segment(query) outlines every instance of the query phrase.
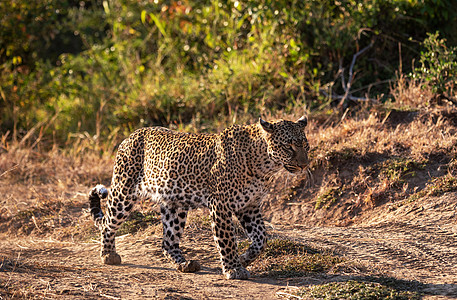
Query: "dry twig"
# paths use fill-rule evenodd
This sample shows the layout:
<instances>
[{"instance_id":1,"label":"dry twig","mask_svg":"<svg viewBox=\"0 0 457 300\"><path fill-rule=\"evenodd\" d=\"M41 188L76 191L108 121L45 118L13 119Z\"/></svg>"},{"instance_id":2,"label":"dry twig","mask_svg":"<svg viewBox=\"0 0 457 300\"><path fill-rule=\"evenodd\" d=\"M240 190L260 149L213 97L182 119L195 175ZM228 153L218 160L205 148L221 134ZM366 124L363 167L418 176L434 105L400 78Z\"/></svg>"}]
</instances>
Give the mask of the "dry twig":
<instances>
[{"instance_id":1,"label":"dry twig","mask_svg":"<svg viewBox=\"0 0 457 300\"><path fill-rule=\"evenodd\" d=\"M359 101L370 101L375 102L378 100L370 98L356 97L352 96L350 90L353 83L355 77L354 70L354 66L358 57L368 50L375 44L373 40L369 45L365 47L353 55L352 61L349 68L348 79L347 84L344 73L345 70L342 66L342 62L341 60L338 73L341 79L342 87L346 94L342 95L336 95L327 93L324 89L320 89L320 92L326 96L331 98L340 100L339 105L341 108L346 101L346 100Z\"/></svg>"},{"instance_id":2,"label":"dry twig","mask_svg":"<svg viewBox=\"0 0 457 300\"><path fill-rule=\"evenodd\" d=\"M284 292L279 291L275 294L279 297L286 297L290 299L291 298L300 299L300 300L305 298L299 297L299 296Z\"/></svg>"}]
</instances>

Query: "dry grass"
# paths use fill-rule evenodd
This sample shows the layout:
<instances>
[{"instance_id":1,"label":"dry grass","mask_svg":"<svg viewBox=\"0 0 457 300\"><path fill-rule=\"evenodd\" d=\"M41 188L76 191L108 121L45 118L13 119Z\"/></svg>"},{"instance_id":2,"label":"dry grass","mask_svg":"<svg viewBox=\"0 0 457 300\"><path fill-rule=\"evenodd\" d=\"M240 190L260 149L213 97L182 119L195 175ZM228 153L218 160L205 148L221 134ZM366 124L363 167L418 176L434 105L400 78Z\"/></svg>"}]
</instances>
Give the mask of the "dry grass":
<instances>
[{"instance_id":1,"label":"dry grass","mask_svg":"<svg viewBox=\"0 0 457 300\"><path fill-rule=\"evenodd\" d=\"M266 213L284 215L286 224L329 224L346 225L358 222L357 217L370 215L373 208L386 204L392 209L426 196L434 196L457 190L457 108L449 106L426 106L431 95L418 84L398 86L393 92L398 101L387 105L360 109L355 113L310 115L308 135L312 149L310 170L312 175L293 176L284 171L275 177L272 197L267 199ZM0 229L0 238L11 239L17 236L22 245L44 239L72 244L83 244L98 238L98 233L88 213L87 192L98 182L109 186L118 137L112 137L105 143L83 134L70 137L67 147L59 148L30 133L19 141L8 141L6 134L0 140ZM299 243L277 238L270 241L265 252L249 269L254 276L280 277L313 276L320 279L351 274L370 274L370 271L362 271L349 259ZM363 298L375 295L393 295L401 299L414 299L418 296L413 289L405 290L399 285L390 286L376 281L352 281L343 279L343 282L316 285L314 289L302 288L290 294L291 299L323 297L324 293L333 293L335 298L358 294ZM158 214L154 212L154 204L146 200L138 205L135 212L119 234L135 234L135 238L150 244L151 237L157 237L157 246L162 232ZM216 253L211 237L210 219L206 210L190 213L186 230L187 242L195 240L195 236L205 236L190 253L203 255L204 259L218 267ZM62 273L55 261L43 266L32 250L26 260L12 253L0 257L0 274L42 274L46 279ZM22 280L10 281L4 276L0 286L0 295L8 299L38 298L55 297L41 281L33 286ZM296 120L303 112L303 107L296 107L287 114L280 112L275 116L263 116L268 119L279 117ZM215 126L254 122L246 116L235 116L231 119L223 120ZM86 281L88 288L74 297L96 297L92 282ZM99 245L91 244L84 250L94 254ZM69 270L61 276L80 275L78 270ZM286 207L296 207L296 214L286 211ZM184 131L205 131L188 126ZM158 245L151 253L161 255ZM76 252L74 257L81 258L85 252ZM34 244L29 247L48 249L48 245L38 247Z\"/></svg>"},{"instance_id":2,"label":"dry grass","mask_svg":"<svg viewBox=\"0 0 457 300\"><path fill-rule=\"evenodd\" d=\"M50 235L60 238L73 238L78 235L85 235L92 230L92 226L80 219L81 215L85 215L87 207L87 192L89 187L99 182L108 184L110 179L112 167L112 158L110 154L101 155L91 145L90 141L76 143L70 148L64 150L51 146L45 146L40 143L29 143L25 140L14 142L8 142L3 138L0 147L0 194L2 194L0 214L0 232L12 234L25 234Z\"/></svg>"},{"instance_id":3,"label":"dry grass","mask_svg":"<svg viewBox=\"0 0 457 300\"><path fill-rule=\"evenodd\" d=\"M396 82L395 85L391 90L391 93L395 101L393 105L395 108L405 110L415 110L423 108L427 109L432 101L434 95L431 89L427 84L416 79L407 78L401 73Z\"/></svg>"},{"instance_id":4,"label":"dry grass","mask_svg":"<svg viewBox=\"0 0 457 300\"><path fill-rule=\"evenodd\" d=\"M313 155L315 159L314 165L319 164L334 163L334 159L343 162L356 156L361 160L370 158L370 154L389 156L400 156L409 157L416 160L426 160L432 155L452 151L457 141L455 123L457 119L454 115L455 111L450 108L442 108L416 112L406 112L403 122L394 121L395 110L385 113L377 111L372 112L367 116L347 118L337 125L321 128L316 124L310 128L309 138L314 147ZM411 113L412 122L408 122L407 117Z\"/></svg>"},{"instance_id":5,"label":"dry grass","mask_svg":"<svg viewBox=\"0 0 457 300\"><path fill-rule=\"evenodd\" d=\"M411 91L403 91L402 100L382 107L376 107L339 120L332 116L326 120L321 117L311 118L308 135L312 149L310 153L312 160L310 168L314 177L311 182L304 177L294 181L294 186L290 188L298 193L295 197L283 197L280 202L287 203L294 202L309 203L317 210L329 210L324 214L320 213L318 216L321 223L345 225L347 220L355 221L355 217L371 208L388 203L407 199L425 188L444 176L455 178L456 173L457 141L457 108L450 106L433 106L403 110L406 104L413 105L412 98L406 98L405 93L419 93L414 84Z\"/></svg>"},{"instance_id":6,"label":"dry grass","mask_svg":"<svg viewBox=\"0 0 457 300\"><path fill-rule=\"evenodd\" d=\"M392 91L396 101L387 105L359 109L352 113L309 115L308 135L312 148L310 155L312 162L310 168L312 175L293 177L284 172L275 177L274 199L269 201L293 203L310 203L314 210L321 211L318 218L324 223L333 222L343 226L349 217L352 223L354 217L370 208L399 200L414 199L431 190L441 181L452 182L457 171L457 108L449 106L434 106L426 105L432 97L431 92L418 82L411 82L407 85L403 77ZM2 137L0 143L0 192L3 196L0 211L0 232L49 234L61 228L65 237L73 231L68 228L78 227L85 233L92 231L79 218L86 213L87 204L86 193L96 183L110 184L113 157L121 137L113 135L104 142L84 134L71 135L65 148L59 148L35 132L40 132L38 127L33 134L26 134L21 141L8 141L7 134ZM263 115L268 119L279 118L296 119L304 113L304 106L297 106L285 112L281 111L276 115ZM247 116L233 116L229 119L222 120L218 126L240 123L256 122ZM153 204L147 201L140 205L139 212L146 213ZM453 191L452 183L448 189L433 189L437 191ZM183 127L177 129L192 131L196 129Z\"/></svg>"}]
</instances>

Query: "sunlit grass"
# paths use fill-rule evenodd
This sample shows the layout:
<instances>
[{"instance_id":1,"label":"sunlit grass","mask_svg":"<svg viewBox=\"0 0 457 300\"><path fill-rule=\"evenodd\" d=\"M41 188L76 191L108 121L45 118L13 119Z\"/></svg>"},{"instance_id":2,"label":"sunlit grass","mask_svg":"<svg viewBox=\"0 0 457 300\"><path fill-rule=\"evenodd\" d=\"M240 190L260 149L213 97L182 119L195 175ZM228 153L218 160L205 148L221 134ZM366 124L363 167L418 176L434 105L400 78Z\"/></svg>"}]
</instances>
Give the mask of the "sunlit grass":
<instances>
[{"instance_id":1,"label":"sunlit grass","mask_svg":"<svg viewBox=\"0 0 457 300\"><path fill-rule=\"evenodd\" d=\"M316 273L324 273L330 270L338 264L345 260L341 257L326 251L313 248L307 245L287 239L277 238L268 241L264 252L250 265L249 270L256 276L283 277L296 277ZM247 250L248 243L244 242L239 245L241 251Z\"/></svg>"},{"instance_id":2,"label":"sunlit grass","mask_svg":"<svg viewBox=\"0 0 457 300\"><path fill-rule=\"evenodd\" d=\"M405 291L384 285L379 283L371 282L349 280L344 282L334 282L325 284L306 287L291 289L286 293L280 293L281 296L288 299L314 299L337 300L341 299L356 300L386 299L409 300L417 300L421 298L420 294L416 292Z\"/></svg>"}]
</instances>

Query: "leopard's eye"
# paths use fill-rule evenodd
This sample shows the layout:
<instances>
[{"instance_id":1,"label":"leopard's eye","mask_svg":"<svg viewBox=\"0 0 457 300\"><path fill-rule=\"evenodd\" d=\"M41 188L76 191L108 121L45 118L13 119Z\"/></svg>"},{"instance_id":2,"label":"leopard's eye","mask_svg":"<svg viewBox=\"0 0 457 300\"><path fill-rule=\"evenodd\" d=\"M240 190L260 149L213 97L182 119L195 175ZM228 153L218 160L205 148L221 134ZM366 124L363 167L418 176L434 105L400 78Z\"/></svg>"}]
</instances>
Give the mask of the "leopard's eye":
<instances>
[{"instance_id":1,"label":"leopard's eye","mask_svg":"<svg viewBox=\"0 0 457 300\"><path fill-rule=\"evenodd\" d=\"M289 151L293 152L293 148L291 144L283 144L284 148L288 151Z\"/></svg>"}]
</instances>

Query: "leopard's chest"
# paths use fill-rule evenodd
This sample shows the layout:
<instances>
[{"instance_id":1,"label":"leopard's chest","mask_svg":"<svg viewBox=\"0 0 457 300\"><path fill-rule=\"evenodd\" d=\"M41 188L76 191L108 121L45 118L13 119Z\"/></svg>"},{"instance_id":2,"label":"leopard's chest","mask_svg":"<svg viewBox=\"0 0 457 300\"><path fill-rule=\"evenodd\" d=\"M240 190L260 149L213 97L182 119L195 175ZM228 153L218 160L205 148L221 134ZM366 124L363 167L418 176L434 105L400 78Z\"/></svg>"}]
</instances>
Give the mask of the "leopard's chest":
<instances>
[{"instance_id":1,"label":"leopard's chest","mask_svg":"<svg viewBox=\"0 0 457 300\"><path fill-rule=\"evenodd\" d=\"M248 206L258 205L267 193L267 187L265 183L262 179L251 176L246 176L238 175L233 176L227 175L225 177L223 172L212 184L212 191L223 201L228 204L232 211L239 211Z\"/></svg>"}]
</instances>

